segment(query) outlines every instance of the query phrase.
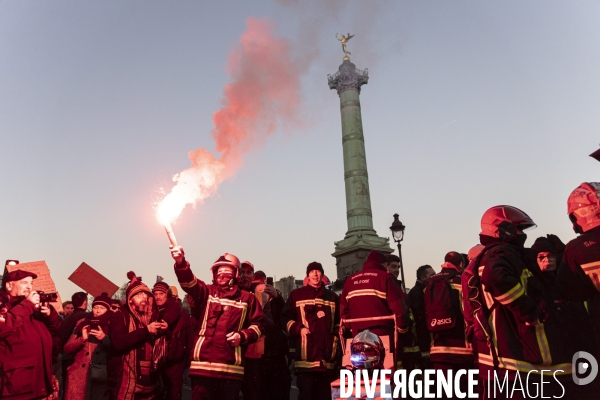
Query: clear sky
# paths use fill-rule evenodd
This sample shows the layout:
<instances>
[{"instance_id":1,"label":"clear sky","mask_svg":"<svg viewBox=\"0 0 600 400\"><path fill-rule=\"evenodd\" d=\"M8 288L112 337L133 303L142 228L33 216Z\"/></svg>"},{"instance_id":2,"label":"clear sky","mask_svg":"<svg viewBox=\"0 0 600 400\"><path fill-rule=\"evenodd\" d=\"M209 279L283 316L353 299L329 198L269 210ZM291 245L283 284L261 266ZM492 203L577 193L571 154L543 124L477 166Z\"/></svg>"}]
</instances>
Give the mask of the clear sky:
<instances>
[{"instance_id":1,"label":"clear sky","mask_svg":"<svg viewBox=\"0 0 600 400\"><path fill-rule=\"evenodd\" d=\"M465 252L478 241L480 215L490 206L508 203L527 211L539 226L529 237L555 233L566 241L574 237L566 213L566 198L581 181L598 181L600 164L587 156L600 144L600 2L518 1L489 2L467 1L257 1L179 2L138 1L64 2L0 1L0 188L0 257L27 261L46 260L63 299L78 289L66 279L83 260L119 285L126 281L126 271L133 270L151 285L158 274L175 284L167 237L154 217L153 204L161 187L170 189L172 176L189 166L187 152L202 147L214 149L212 114L222 106L223 88L230 80L225 65L251 18L270 19L279 36L288 39L301 74L302 98L297 110L302 122L278 131L260 148L246 155L243 167L200 206L185 209L174 230L198 278L210 280L209 265L225 251L249 260L269 275L303 277L306 265L313 260L323 263L327 275L335 279L334 241L343 239L346 227L339 99L327 86L327 74L336 72L343 55L335 32L357 35L347 44L357 68L369 68L370 82L362 88L361 98L374 224L379 235L389 237L394 212L407 227L403 249L408 286L412 286L416 267L428 263L437 269L450 249Z\"/></svg>"}]
</instances>

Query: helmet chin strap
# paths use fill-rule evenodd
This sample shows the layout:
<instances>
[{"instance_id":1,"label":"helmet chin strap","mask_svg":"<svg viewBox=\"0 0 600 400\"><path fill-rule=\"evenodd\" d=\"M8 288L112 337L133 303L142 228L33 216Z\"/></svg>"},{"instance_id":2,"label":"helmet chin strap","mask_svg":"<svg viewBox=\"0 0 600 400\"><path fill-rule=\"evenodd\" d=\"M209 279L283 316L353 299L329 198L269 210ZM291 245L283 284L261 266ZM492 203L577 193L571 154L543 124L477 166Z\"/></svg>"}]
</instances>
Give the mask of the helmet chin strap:
<instances>
[{"instance_id":1,"label":"helmet chin strap","mask_svg":"<svg viewBox=\"0 0 600 400\"><path fill-rule=\"evenodd\" d=\"M577 222L577 219L573 212L570 215L569 213L569 218L572 223L574 232L577 234L582 234L584 233L582 228L581 227Z\"/></svg>"}]
</instances>

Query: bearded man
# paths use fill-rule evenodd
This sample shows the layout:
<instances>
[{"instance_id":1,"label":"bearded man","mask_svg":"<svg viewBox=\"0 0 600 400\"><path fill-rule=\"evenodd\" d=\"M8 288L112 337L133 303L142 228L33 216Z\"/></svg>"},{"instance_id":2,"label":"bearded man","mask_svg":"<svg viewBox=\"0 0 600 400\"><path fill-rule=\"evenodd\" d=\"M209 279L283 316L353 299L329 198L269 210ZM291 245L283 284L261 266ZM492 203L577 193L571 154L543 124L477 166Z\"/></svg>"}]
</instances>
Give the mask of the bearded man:
<instances>
[{"instance_id":1,"label":"bearded man","mask_svg":"<svg viewBox=\"0 0 600 400\"><path fill-rule=\"evenodd\" d=\"M194 302L199 308L199 325L194 335L196 339L192 349L189 375L192 381L192 400L216 399L214 400L238 400L244 376L244 362L247 345L254 343L260 338L264 330L263 313L256 297L252 294L239 288L241 264L238 258L231 254L226 253L217 259L211 268L214 284L205 284L192 273L189 262L185 261L183 248L178 246L171 249L172 256L175 261L175 272L182 289L192 297Z\"/></svg>"},{"instance_id":2,"label":"bearded man","mask_svg":"<svg viewBox=\"0 0 600 400\"><path fill-rule=\"evenodd\" d=\"M161 388L158 367L154 353L154 349L161 341L164 346L164 333L169 325L165 322L158 322L153 294L147 286L132 271L126 275L131 280L126 290L126 304L118 311L113 314L110 322L109 333L111 344L108 360L108 386L111 400L151 400L156 398Z\"/></svg>"}]
</instances>

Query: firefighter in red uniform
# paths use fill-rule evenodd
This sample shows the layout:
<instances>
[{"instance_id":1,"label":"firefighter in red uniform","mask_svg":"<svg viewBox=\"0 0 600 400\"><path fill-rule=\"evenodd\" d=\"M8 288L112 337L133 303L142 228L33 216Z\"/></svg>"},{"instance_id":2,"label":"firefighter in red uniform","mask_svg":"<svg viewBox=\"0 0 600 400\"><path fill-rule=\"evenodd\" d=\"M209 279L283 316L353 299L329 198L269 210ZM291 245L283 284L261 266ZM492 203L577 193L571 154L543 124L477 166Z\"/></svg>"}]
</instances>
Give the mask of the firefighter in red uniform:
<instances>
[{"instance_id":1,"label":"firefighter in red uniform","mask_svg":"<svg viewBox=\"0 0 600 400\"><path fill-rule=\"evenodd\" d=\"M398 327L398 333L404 335L409 331L410 323L410 316L404 294L397 288L394 277L388 273L384 265L387 261L386 255L378 251L372 251L368 256L362 270L348 277L345 282L340 301L340 311L342 319L351 319L381 317L395 315L396 325L393 320L376 320L351 323L352 337L366 329L379 336L389 336L391 352L395 348L394 337L394 327ZM399 342L403 344L409 338L399 337ZM400 360L402 354L398 354L395 360ZM398 353L401 353L402 346L398 346Z\"/></svg>"},{"instance_id":2,"label":"firefighter in red uniform","mask_svg":"<svg viewBox=\"0 0 600 400\"><path fill-rule=\"evenodd\" d=\"M198 279L192 272L181 247L175 247L171 251L175 264L175 272L182 289L192 297L194 302L200 309L200 317L198 329L195 333L195 342L192 347L191 362L189 374L192 380L192 399L238 400L244 374L244 355L247 345L256 342L263 332L263 313L254 295L238 288L240 276L240 261L236 256L226 253L217 259L211 268L213 275L213 285L208 285Z\"/></svg>"},{"instance_id":3,"label":"firefighter in red uniform","mask_svg":"<svg viewBox=\"0 0 600 400\"><path fill-rule=\"evenodd\" d=\"M492 207L485 212L481 221L480 241L484 246L478 266L478 274L480 278L480 287L476 288L482 294L483 310L486 317L482 324L489 320L491 341L477 334L475 340L480 372L480 378L484 380L483 389L487 391L489 375L492 382L495 371L501 380L508 374L510 389L519 372L525 374L530 371L539 375L543 369L546 376L552 374L565 382L572 381L570 376L572 371L571 355L566 354L565 343L556 339L561 337L555 325L545 323L547 316L543 302L543 284L527 267L524 261L524 245L527 235L522 231L536 227L532 219L524 212L514 207L505 205ZM557 397L561 397L561 388L556 386L556 380L550 380L550 384L545 385L545 397L554 390ZM495 395L485 392L484 398L489 398ZM565 393L570 399L570 390Z\"/></svg>"},{"instance_id":4,"label":"firefighter in red uniform","mask_svg":"<svg viewBox=\"0 0 600 400\"><path fill-rule=\"evenodd\" d=\"M326 288L322 281L324 271L322 265L317 262L311 262L307 267L308 284L291 292L287 302L282 312L282 323L290 335L295 341L295 360L294 364L297 377L297 386L299 390L298 400L326 400L331 399L330 383L337 378L335 367L340 354L339 341L337 334L339 326L339 298L334 292Z\"/></svg>"},{"instance_id":5,"label":"firefighter in red uniform","mask_svg":"<svg viewBox=\"0 0 600 400\"><path fill-rule=\"evenodd\" d=\"M600 220L600 182L590 182L582 184L571 193L568 200L568 214L574 230L579 236L567 244L561 264L558 271L557 283L560 296L567 300L576 301L585 301L589 312L592 323L593 335L595 339L594 343L589 343L586 349L593 353L596 358L600 357Z\"/></svg>"},{"instance_id":6,"label":"firefighter in red uniform","mask_svg":"<svg viewBox=\"0 0 600 400\"><path fill-rule=\"evenodd\" d=\"M436 370L457 372L462 369L473 369L475 357L473 347L466 337L465 326L462 308L462 297L461 276L465 263L463 256L457 252L448 252L445 257L445 261L441 267L441 271L426 281L424 293L427 326L431 332L433 340L430 350L430 359ZM466 375L461 382L462 389L466 392Z\"/></svg>"}]
</instances>

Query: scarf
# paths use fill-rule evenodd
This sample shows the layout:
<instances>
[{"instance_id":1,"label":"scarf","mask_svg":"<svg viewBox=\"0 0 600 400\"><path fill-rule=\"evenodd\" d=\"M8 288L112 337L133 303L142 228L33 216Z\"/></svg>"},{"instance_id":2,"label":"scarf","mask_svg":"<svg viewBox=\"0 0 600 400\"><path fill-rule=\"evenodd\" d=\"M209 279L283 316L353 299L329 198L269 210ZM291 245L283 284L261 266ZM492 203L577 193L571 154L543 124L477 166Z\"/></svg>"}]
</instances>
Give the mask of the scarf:
<instances>
[{"instance_id":1,"label":"scarf","mask_svg":"<svg viewBox=\"0 0 600 400\"><path fill-rule=\"evenodd\" d=\"M147 399L153 399L159 384L155 371L152 367L153 357L153 350L157 341L161 340L164 342L165 338L163 335L161 338L154 340L152 344L146 341L140 346L132 348L123 358L122 380L117 399L120 400L133 400L134 398ZM149 298L149 307L145 313L141 313L134 309L128 304L129 310L129 317L128 332L132 332L140 328L144 328L150 323L152 316L153 299Z\"/></svg>"}]
</instances>

